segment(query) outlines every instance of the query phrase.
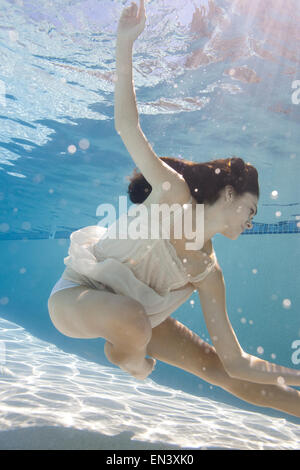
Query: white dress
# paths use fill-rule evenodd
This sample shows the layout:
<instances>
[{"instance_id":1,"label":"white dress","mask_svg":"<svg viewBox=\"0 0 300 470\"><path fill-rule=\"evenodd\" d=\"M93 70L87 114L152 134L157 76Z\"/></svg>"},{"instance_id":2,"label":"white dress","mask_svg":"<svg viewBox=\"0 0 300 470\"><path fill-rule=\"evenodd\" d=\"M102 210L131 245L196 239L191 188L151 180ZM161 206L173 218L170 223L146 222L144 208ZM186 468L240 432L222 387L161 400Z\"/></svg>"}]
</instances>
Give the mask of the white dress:
<instances>
[{"instance_id":1,"label":"white dress","mask_svg":"<svg viewBox=\"0 0 300 470\"><path fill-rule=\"evenodd\" d=\"M208 259L206 270L198 275L193 277L187 274L184 266L169 239L165 238L152 239L148 238L132 239L128 238L109 238L114 224L118 234L122 233L122 225L125 216L129 222L131 217L128 213L122 216L113 224L107 228L96 225L88 226L76 231L71 234L68 255L64 260L66 267L61 278L102 290L106 285L110 292L127 296L140 302L148 315L153 328L162 322L192 295L194 288L190 283L203 280L214 267L217 261L214 251ZM191 197L188 203L191 203Z\"/></svg>"}]
</instances>

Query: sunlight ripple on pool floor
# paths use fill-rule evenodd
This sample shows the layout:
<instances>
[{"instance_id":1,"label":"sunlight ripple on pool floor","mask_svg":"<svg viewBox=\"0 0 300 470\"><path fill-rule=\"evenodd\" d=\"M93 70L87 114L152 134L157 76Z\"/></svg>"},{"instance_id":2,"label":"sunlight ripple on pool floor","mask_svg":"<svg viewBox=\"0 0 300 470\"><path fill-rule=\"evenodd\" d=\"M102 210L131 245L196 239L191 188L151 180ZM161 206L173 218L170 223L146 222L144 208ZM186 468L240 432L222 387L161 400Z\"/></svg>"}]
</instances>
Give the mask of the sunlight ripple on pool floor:
<instances>
[{"instance_id":1,"label":"sunlight ripple on pool floor","mask_svg":"<svg viewBox=\"0 0 300 470\"><path fill-rule=\"evenodd\" d=\"M101 366L60 350L56 346L36 338L21 327L4 319L0 319L0 343L3 347L0 368L0 410L0 431L41 426L60 426L101 433L108 436L117 436L125 430L133 433L132 439L152 443L162 443L188 448L279 449L296 449L300 441L300 427L284 419L270 417L263 414L246 411L199 396L195 396L157 384L150 379L143 382L139 382L116 368Z\"/></svg>"}]
</instances>

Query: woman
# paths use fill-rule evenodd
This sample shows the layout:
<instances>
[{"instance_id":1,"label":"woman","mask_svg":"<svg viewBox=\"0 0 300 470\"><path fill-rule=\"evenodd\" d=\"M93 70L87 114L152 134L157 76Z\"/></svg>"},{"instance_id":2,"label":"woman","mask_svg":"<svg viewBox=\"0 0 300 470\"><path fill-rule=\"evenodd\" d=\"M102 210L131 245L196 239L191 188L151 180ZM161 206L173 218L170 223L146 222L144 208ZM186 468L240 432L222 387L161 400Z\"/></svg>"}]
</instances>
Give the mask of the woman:
<instances>
[{"instance_id":1,"label":"woman","mask_svg":"<svg viewBox=\"0 0 300 470\"><path fill-rule=\"evenodd\" d=\"M251 228L251 219L256 213L259 194L257 170L239 158L217 160L204 163L195 163L184 160L157 157L140 128L132 77L132 50L134 41L143 31L145 23L144 0L141 0L140 9L135 3L123 11L118 28L116 57L117 77L115 92L115 126L134 161L141 171L133 176L128 189L132 202L141 203L148 209L155 204L179 205L179 209L172 220L173 227L187 207L195 225L196 208L204 203L203 243L201 249L187 249L188 236L159 239L111 239L107 237L108 230L97 226L86 227L72 234L68 257L64 261L67 267L53 290L48 302L49 313L55 327L65 335L76 338L106 338L105 353L109 361L139 379L145 379L151 372L157 359L181 368L257 406L271 407L300 417L300 392L287 385L300 386L300 372L264 361L243 351L230 324L226 311L224 279L210 240L216 232L235 240L246 227ZM214 346L210 345L170 316L192 293L197 289L208 329Z\"/></svg>"}]
</instances>

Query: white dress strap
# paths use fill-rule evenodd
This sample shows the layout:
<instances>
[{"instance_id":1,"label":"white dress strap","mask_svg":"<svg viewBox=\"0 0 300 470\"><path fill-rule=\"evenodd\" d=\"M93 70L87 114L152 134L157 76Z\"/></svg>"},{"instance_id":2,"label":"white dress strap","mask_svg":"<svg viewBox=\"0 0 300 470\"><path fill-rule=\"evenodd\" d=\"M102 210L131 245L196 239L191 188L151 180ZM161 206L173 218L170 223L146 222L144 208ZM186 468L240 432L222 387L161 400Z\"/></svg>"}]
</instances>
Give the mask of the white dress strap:
<instances>
[{"instance_id":1,"label":"white dress strap","mask_svg":"<svg viewBox=\"0 0 300 470\"><path fill-rule=\"evenodd\" d=\"M217 260L214 250L211 256L211 261L209 262L207 267L204 272L200 273L197 275L193 277L191 276L189 276L189 281L193 283L194 282L198 282L203 280L214 268L216 266Z\"/></svg>"}]
</instances>

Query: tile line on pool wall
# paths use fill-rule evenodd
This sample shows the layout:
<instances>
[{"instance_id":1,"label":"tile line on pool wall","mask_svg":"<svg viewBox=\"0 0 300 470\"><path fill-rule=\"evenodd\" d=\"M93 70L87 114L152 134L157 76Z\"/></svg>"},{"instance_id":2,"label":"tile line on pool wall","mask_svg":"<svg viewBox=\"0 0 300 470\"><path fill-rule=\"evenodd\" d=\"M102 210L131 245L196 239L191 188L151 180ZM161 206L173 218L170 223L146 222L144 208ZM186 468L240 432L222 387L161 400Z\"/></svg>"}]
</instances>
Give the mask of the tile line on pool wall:
<instances>
[{"instance_id":1,"label":"tile line on pool wall","mask_svg":"<svg viewBox=\"0 0 300 470\"><path fill-rule=\"evenodd\" d=\"M241 235L261 235L294 234L300 234L300 229L299 222L295 221L284 221L277 223L253 223L253 228L249 230L245 230ZM22 231L18 232L12 232L0 233L0 241L9 240L15 240L60 239L69 239L72 232L78 230L78 227L71 230L58 230L55 228L54 230L46 231L38 231L26 232Z\"/></svg>"}]
</instances>

